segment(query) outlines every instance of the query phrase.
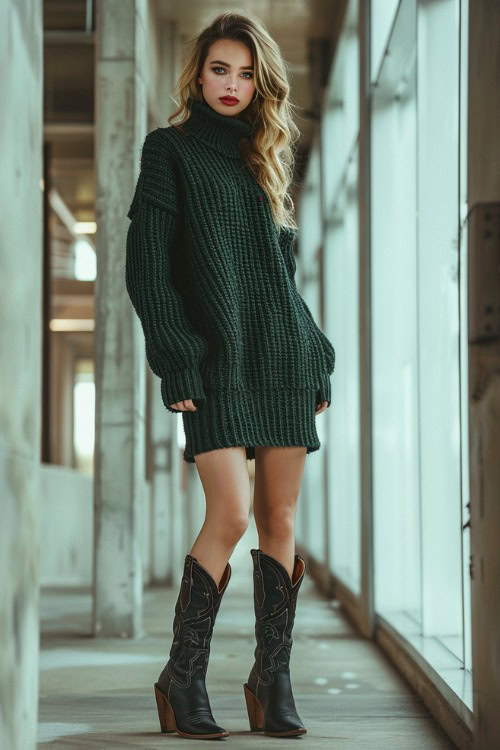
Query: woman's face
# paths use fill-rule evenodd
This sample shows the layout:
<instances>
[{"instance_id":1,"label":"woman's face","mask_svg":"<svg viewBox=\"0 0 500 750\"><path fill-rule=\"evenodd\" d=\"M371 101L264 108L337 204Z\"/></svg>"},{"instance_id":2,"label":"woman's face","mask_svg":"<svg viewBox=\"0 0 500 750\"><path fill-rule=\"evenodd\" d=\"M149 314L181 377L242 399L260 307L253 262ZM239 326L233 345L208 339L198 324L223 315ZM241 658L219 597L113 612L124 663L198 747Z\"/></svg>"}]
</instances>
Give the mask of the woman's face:
<instances>
[{"instance_id":1,"label":"woman's face","mask_svg":"<svg viewBox=\"0 0 500 750\"><path fill-rule=\"evenodd\" d=\"M229 116L235 116L242 112L250 103L255 92L254 74L252 68L252 56L250 50L243 42L226 39L221 39L213 43L210 47L198 80L202 87L203 96L208 105L221 114ZM230 97L237 102L224 101L224 97Z\"/></svg>"}]
</instances>

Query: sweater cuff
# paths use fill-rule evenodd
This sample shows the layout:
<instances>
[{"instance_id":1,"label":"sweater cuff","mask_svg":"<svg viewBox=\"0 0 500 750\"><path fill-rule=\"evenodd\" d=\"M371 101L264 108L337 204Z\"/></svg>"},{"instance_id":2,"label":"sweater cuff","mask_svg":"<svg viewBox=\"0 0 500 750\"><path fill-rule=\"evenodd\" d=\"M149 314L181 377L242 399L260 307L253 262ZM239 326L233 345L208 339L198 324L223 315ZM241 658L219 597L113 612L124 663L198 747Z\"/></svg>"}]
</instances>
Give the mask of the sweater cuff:
<instances>
[{"instance_id":1,"label":"sweater cuff","mask_svg":"<svg viewBox=\"0 0 500 750\"><path fill-rule=\"evenodd\" d=\"M321 403L323 401L328 401L328 408L331 403L331 385L330 374L325 373L320 376L320 383L318 393L318 403Z\"/></svg>"},{"instance_id":2,"label":"sweater cuff","mask_svg":"<svg viewBox=\"0 0 500 750\"><path fill-rule=\"evenodd\" d=\"M182 413L182 410L175 409L170 407L171 404L188 399L205 400L205 395L201 375L199 370L195 367L186 370L170 372L163 375L161 379L161 393L163 402L168 411L175 413Z\"/></svg>"}]
</instances>

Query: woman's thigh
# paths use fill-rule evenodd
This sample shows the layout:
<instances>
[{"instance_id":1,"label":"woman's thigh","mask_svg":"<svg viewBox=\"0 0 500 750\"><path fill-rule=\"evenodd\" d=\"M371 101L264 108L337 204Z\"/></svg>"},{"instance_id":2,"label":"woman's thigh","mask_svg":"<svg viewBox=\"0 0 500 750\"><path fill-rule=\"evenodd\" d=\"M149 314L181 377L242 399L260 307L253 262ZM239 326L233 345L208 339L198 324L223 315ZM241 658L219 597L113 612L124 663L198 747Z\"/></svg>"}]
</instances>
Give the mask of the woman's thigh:
<instances>
[{"instance_id":1,"label":"woman's thigh","mask_svg":"<svg viewBox=\"0 0 500 750\"><path fill-rule=\"evenodd\" d=\"M205 494L206 504L207 521L230 520L248 521L250 505L250 485L245 447L238 446L213 450L195 454L195 462Z\"/></svg>"},{"instance_id":2,"label":"woman's thigh","mask_svg":"<svg viewBox=\"0 0 500 750\"><path fill-rule=\"evenodd\" d=\"M270 519L295 515L297 503L304 472L306 454L306 446L277 447L271 446L265 447L256 447L255 468L254 497L253 509L256 522L264 526Z\"/></svg>"}]
</instances>

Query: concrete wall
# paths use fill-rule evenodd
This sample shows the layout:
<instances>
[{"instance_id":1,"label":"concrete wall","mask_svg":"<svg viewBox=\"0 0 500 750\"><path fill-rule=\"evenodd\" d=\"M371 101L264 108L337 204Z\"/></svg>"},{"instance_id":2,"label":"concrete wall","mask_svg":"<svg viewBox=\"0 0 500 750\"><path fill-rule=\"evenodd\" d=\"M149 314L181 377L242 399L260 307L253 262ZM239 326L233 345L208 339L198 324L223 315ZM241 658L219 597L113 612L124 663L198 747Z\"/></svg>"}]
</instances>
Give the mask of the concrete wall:
<instances>
[{"instance_id":1,"label":"concrete wall","mask_svg":"<svg viewBox=\"0 0 500 750\"><path fill-rule=\"evenodd\" d=\"M8 117L1 117L0 144L2 156L2 180L0 184L0 282L1 297L0 320L0 546L0 723L0 747L10 750L28 750L35 746L38 696L38 498L41 398L41 290L42 268L42 73L42 0L5 0L0 5L0 94L3 104L8 103Z\"/></svg>"},{"instance_id":2,"label":"concrete wall","mask_svg":"<svg viewBox=\"0 0 500 750\"><path fill-rule=\"evenodd\" d=\"M65 467L54 465L42 465L40 475L40 504L41 512L40 529L43 542L40 548L40 585L90 586L92 579L93 527L92 478Z\"/></svg>"},{"instance_id":3,"label":"concrete wall","mask_svg":"<svg viewBox=\"0 0 500 750\"><path fill-rule=\"evenodd\" d=\"M93 531L94 516L93 511L93 478L63 466L43 464L40 469L39 501L40 513L40 538L44 543L40 545L39 566L39 578L41 586L83 586L88 587L92 586ZM147 481L141 503L142 509L141 537L142 561L145 585L149 582L151 575L151 488Z\"/></svg>"},{"instance_id":4,"label":"concrete wall","mask_svg":"<svg viewBox=\"0 0 500 750\"><path fill-rule=\"evenodd\" d=\"M500 214L500 141L498 137L498 121L500 114L500 58L498 50L498 31L500 27L500 5L494 0L486 0L481 3L469 2L468 139L467 180L469 276L468 304L469 322L469 420L472 632L474 743L474 750L489 750L500 746L500 644L500 600L498 585L500 574L500 548L498 543L500 524L500 475L499 462L500 424L500 341L498 321L499 286L498 261ZM481 338L489 321L492 325L489 339ZM490 307L494 308L495 316L487 312ZM488 210L481 204L489 204Z\"/></svg>"}]
</instances>

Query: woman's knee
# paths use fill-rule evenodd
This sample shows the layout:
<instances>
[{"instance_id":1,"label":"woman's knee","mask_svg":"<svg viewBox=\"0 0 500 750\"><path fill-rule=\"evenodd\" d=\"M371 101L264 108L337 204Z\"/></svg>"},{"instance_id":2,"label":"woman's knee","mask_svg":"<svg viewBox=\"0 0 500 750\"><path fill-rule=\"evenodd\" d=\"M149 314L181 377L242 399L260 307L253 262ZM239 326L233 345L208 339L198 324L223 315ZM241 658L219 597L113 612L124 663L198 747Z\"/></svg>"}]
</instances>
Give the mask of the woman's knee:
<instances>
[{"instance_id":1,"label":"woman's knee","mask_svg":"<svg viewBox=\"0 0 500 750\"><path fill-rule=\"evenodd\" d=\"M205 523L210 526L211 532L218 541L228 546L232 546L236 544L243 535L248 527L249 521L248 511L244 508L238 508L234 510L227 509L223 515L218 514L216 515L207 516Z\"/></svg>"},{"instance_id":2,"label":"woman's knee","mask_svg":"<svg viewBox=\"0 0 500 750\"><path fill-rule=\"evenodd\" d=\"M205 527L210 528L210 533L217 542L229 547L234 546L244 533L248 525L250 504L250 487L245 448L241 446L231 447L201 453L196 455L196 463L205 492L206 508Z\"/></svg>"},{"instance_id":3,"label":"woman's knee","mask_svg":"<svg viewBox=\"0 0 500 750\"><path fill-rule=\"evenodd\" d=\"M248 514L237 517L230 520L228 526L228 541L236 543L244 534L247 528L248 528L249 520Z\"/></svg>"},{"instance_id":4,"label":"woman's knee","mask_svg":"<svg viewBox=\"0 0 500 750\"><path fill-rule=\"evenodd\" d=\"M259 533L268 537L279 540L287 540L294 534L295 518L295 509L276 507L272 508L268 507L259 514L258 521L256 520Z\"/></svg>"}]
</instances>

